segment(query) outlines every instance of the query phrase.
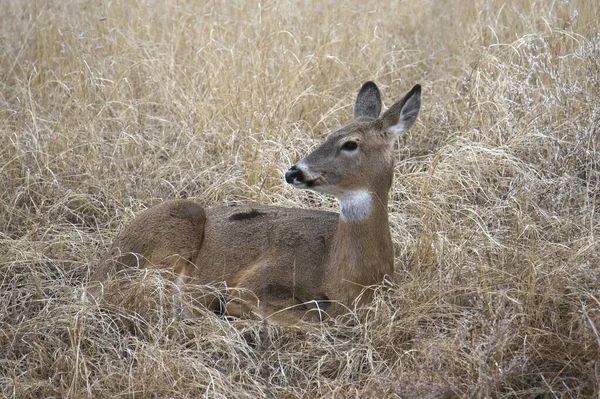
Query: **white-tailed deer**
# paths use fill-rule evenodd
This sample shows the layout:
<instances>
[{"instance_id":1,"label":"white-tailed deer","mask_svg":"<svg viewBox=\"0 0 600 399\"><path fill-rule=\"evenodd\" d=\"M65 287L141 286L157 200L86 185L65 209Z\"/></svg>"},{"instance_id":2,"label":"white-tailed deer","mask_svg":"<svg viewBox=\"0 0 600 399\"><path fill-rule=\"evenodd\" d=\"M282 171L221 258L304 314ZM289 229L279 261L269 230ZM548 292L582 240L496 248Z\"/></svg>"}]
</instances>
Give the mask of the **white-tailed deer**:
<instances>
[{"instance_id":1,"label":"white-tailed deer","mask_svg":"<svg viewBox=\"0 0 600 399\"><path fill-rule=\"evenodd\" d=\"M168 201L144 211L116 238L111 252L92 277L90 281L102 283L115 273L132 268L160 268L173 272L177 289L185 291L187 285L225 282L228 289L227 298L205 295L199 299L208 307L236 317L268 317L277 322L288 323L300 320L318 320L343 313L358 299L360 304L370 301L372 294L366 287L381 283L386 275L392 277L394 270L394 255L388 220L388 194L393 180L394 140L413 126L419 112L421 87L417 85L402 99L380 116L381 106L380 91L373 82L366 82L359 91L354 108L355 121L330 134L324 143L286 172L285 180L293 186L335 196L339 201L341 213L258 205L206 208L187 200ZM102 284L98 284L88 292L98 299L102 289Z\"/></svg>"}]
</instances>

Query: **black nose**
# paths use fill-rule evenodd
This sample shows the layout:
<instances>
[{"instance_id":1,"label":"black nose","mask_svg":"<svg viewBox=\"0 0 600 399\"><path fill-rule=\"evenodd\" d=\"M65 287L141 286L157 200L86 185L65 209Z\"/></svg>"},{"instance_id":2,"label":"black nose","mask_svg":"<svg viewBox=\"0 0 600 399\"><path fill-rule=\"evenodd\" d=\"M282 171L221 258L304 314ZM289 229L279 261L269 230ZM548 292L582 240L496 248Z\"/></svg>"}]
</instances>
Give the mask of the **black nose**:
<instances>
[{"instance_id":1,"label":"black nose","mask_svg":"<svg viewBox=\"0 0 600 399\"><path fill-rule=\"evenodd\" d=\"M285 176L286 182L290 184L298 183L302 183L304 181L304 177L302 171L297 169L296 166L292 166L286 173Z\"/></svg>"}]
</instances>

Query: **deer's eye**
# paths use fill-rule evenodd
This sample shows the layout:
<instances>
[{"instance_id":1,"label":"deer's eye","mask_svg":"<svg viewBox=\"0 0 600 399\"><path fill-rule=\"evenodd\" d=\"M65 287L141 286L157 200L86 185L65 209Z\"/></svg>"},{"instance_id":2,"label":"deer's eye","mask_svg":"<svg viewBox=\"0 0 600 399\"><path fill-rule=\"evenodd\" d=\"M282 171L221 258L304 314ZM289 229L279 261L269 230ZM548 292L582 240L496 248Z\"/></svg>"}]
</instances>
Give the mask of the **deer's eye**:
<instances>
[{"instance_id":1,"label":"deer's eye","mask_svg":"<svg viewBox=\"0 0 600 399\"><path fill-rule=\"evenodd\" d=\"M356 150L358 147L358 143L355 141L348 141L344 143L341 148L344 151L348 151L350 152Z\"/></svg>"}]
</instances>

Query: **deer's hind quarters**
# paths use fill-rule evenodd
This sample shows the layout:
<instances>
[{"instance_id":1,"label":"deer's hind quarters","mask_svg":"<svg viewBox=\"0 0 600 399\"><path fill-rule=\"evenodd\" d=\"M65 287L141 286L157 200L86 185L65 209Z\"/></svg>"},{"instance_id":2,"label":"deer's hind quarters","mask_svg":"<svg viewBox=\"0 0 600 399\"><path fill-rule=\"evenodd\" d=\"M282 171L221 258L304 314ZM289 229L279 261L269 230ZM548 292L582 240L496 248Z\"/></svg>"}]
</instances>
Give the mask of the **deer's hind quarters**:
<instances>
[{"instance_id":1,"label":"deer's hind quarters","mask_svg":"<svg viewBox=\"0 0 600 399\"><path fill-rule=\"evenodd\" d=\"M388 197L393 178L395 139L406 132L416 122L421 102L421 87L417 85L381 115L381 94L374 82L366 82L360 90L354 105L354 121L329 134L325 142L286 172L285 179L291 186L332 195L339 200L340 213L303 209L258 205L206 208L189 200L171 200L150 208L137 216L116 238L109 253L96 269L91 277L89 295L95 298L126 298L132 292L119 292L124 286L106 284L124 276L132 276L128 283L137 283L141 270L166 272L170 277L175 314L194 314L186 309L180 309L182 295L193 296L201 306L237 317L264 317L275 322L289 324L301 320L317 321L344 313L348 309L371 301L369 286L380 284L386 276L392 276L394 271L394 256L387 211ZM206 285L223 284L228 290L214 293L188 291L188 286ZM151 297L156 290L142 290L139 295ZM99 294L110 286L113 292ZM120 300L125 306L134 301Z\"/></svg>"}]
</instances>

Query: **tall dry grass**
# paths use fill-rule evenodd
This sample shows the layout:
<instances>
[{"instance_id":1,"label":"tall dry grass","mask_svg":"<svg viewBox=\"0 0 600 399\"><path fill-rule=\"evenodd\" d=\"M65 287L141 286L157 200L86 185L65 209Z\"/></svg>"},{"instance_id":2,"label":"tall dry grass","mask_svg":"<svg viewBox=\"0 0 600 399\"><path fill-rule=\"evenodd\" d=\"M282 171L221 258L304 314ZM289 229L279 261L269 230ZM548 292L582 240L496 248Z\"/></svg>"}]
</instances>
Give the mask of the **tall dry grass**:
<instances>
[{"instance_id":1,"label":"tall dry grass","mask_svg":"<svg viewBox=\"0 0 600 399\"><path fill-rule=\"evenodd\" d=\"M592 1L478 0L266 2L126 1L4 1L0 2L0 387L4 397L210 397L214 398L397 397L600 397L600 3ZM89 273L121 227L141 209L166 198L189 197L210 206L250 201L296 207L335 208L331 198L287 188L282 178L283 171L321 141L328 132L350 119L353 97L364 80L375 80L382 88L388 106L416 82L424 85L423 106L418 124L400 144L390 214L397 259L396 283L381 291L366 316L322 325L282 328L251 321L227 320L207 312L197 320L172 321L164 276L143 272L135 276L153 291L159 318L151 323L121 309L99 309L80 300Z\"/></svg>"}]
</instances>

